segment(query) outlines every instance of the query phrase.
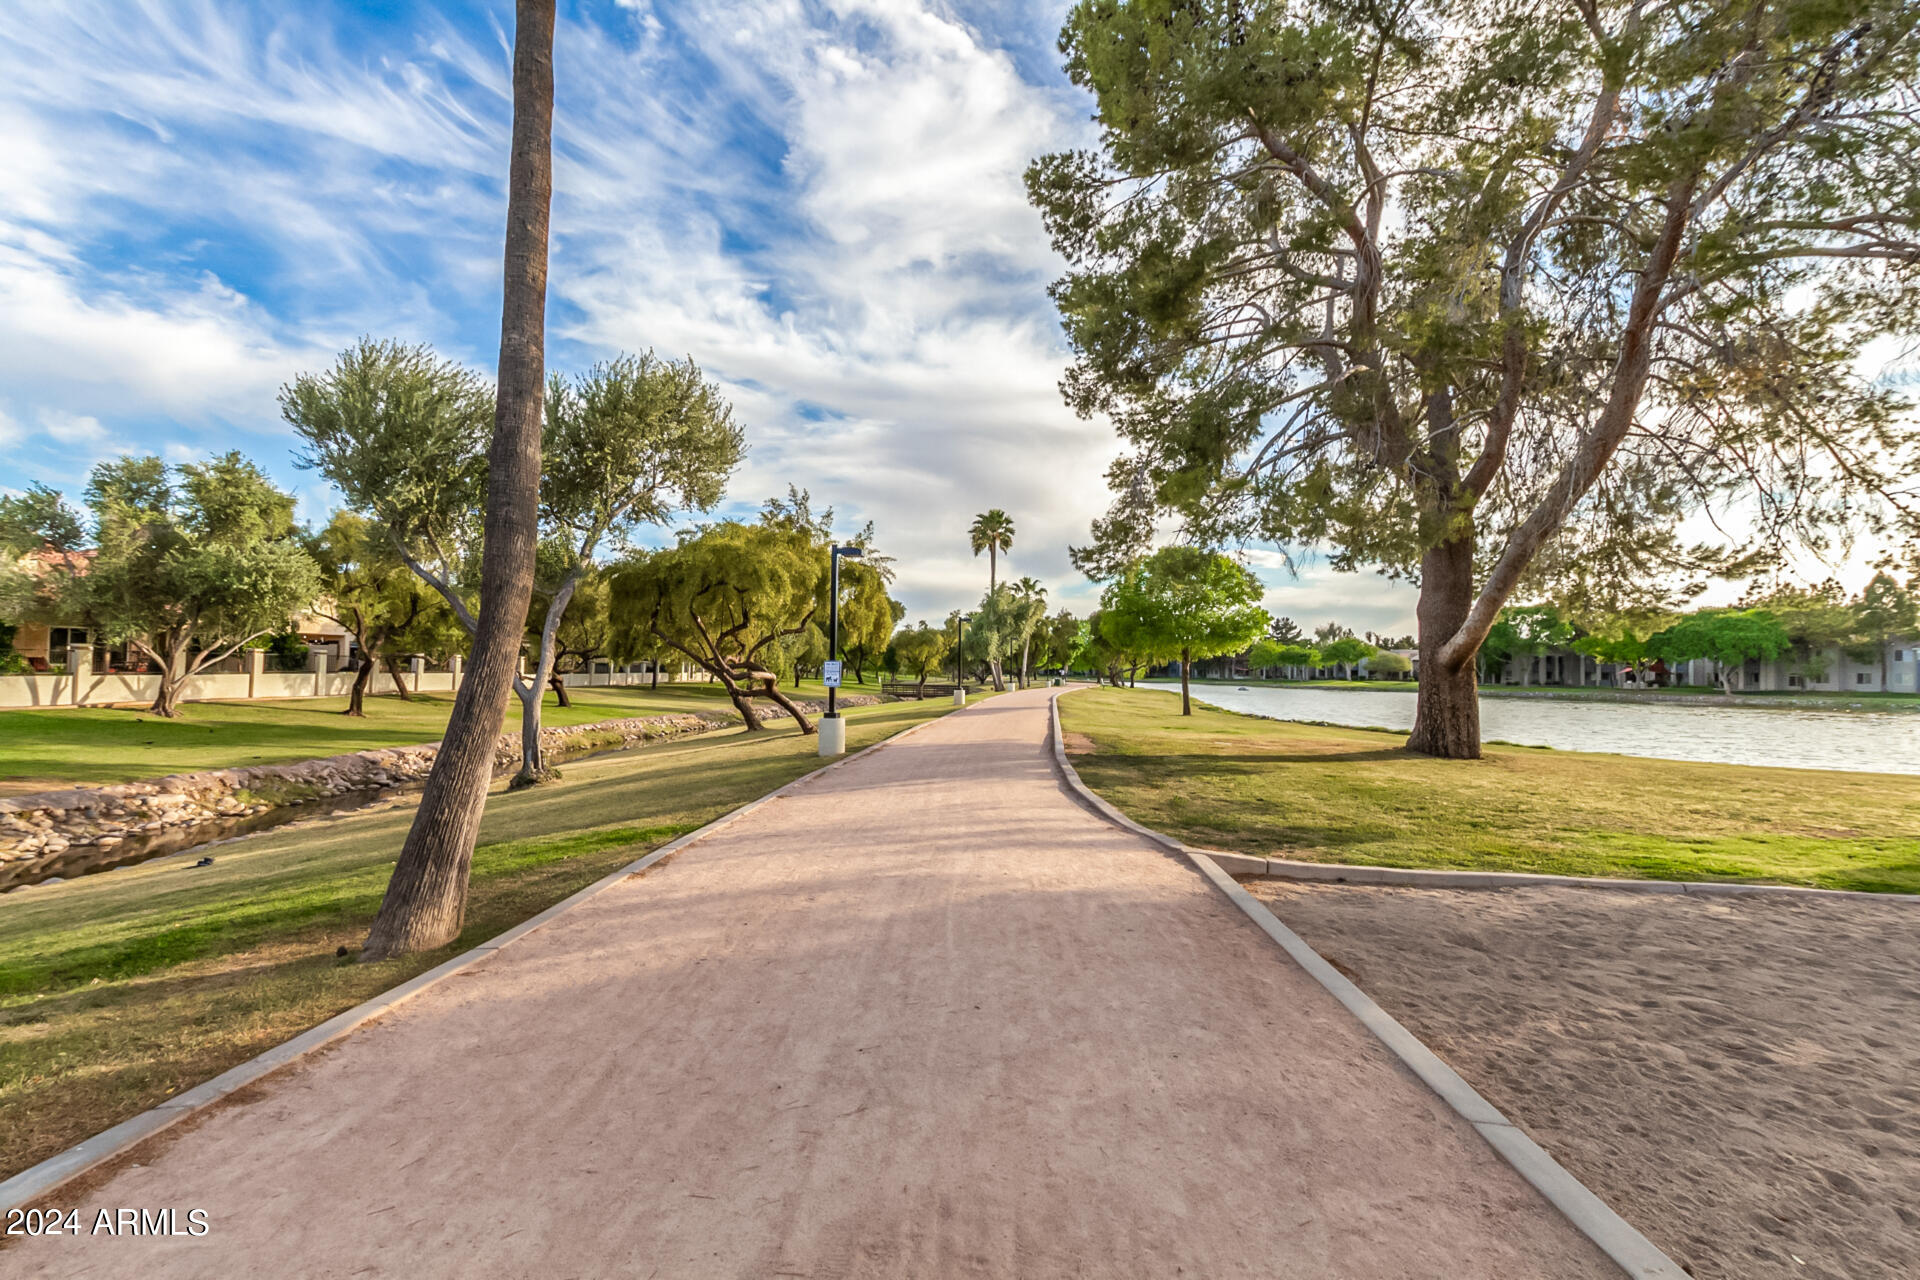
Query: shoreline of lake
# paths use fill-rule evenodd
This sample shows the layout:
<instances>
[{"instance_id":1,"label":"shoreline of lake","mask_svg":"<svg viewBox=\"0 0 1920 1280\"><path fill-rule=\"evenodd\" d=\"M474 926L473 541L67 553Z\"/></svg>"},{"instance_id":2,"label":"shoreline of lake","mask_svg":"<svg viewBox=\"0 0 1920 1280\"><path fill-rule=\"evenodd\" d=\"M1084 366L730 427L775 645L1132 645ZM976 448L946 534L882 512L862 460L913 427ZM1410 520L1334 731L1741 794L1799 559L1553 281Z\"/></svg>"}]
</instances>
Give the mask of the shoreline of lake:
<instances>
[{"instance_id":1,"label":"shoreline of lake","mask_svg":"<svg viewBox=\"0 0 1920 1280\"><path fill-rule=\"evenodd\" d=\"M1777 692L1750 692L1730 694L1696 687L1637 690L1598 686L1523 687L1479 686L1481 698L1533 699L1624 703L1662 703L1744 710L1803 710L1881 713L1920 713L1920 696L1900 694L1867 700L1857 695ZM1280 690L1305 690L1349 693L1414 693L1418 686L1416 681L1285 681L1246 679L1193 678L1191 687L1260 688ZM1178 680L1157 678L1141 684L1178 688Z\"/></svg>"},{"instance_id":2,"label":"shoreline of lake","mask_svg":"<svg viewBox=\"0 0 1920 1280\"><path fill-rule=\"evenodd\" d=\"M1481 709L1483 740L1569 751L1597 752L1680 761L1920 776L1920 718L1895 711L1839 710L1781 706L1769 717L1748 717L1748 707L1677 696L1659 702L1633 694L1618 698L1554 697L1524 694L1485 697ZM1273 719L1405 732L1412 728L1416 696L1412 688L1401 690L1194 682L1193 697L1221 709ZM1162 690L1177 690L1178 683L1156 680L1142 685ZM1380 696L1355 701L1352 693L1372 693Z\"/></svg>"}]
</instances>

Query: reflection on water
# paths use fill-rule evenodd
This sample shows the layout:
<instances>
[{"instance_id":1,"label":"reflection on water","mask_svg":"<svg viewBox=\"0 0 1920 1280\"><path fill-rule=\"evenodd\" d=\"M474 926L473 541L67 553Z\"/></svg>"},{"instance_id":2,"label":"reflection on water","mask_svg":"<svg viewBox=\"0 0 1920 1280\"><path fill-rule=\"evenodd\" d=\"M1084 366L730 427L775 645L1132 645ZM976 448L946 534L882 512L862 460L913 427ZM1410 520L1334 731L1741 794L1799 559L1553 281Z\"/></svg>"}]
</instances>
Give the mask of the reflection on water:
<instances>
[{"instance_id":1,"label":"reflection on water","mask_svg":"<svg viewBox=\"0 0 1920 1280\"><path fill-rule=\"evenodd\" d=\"M1651 702L1637 705L1617 702L1488 697L1481 700L1482 738L1566 750L1614 753L1666 759L1785 767L1920 774L1920 712L1829 712L1812 710L1735 708ZM1415 695L1410 692L1248 686L1195 685L1193 697L1223 708L1279 719L1410 730L1414 719Z\"/></svg>"}]
</instances>

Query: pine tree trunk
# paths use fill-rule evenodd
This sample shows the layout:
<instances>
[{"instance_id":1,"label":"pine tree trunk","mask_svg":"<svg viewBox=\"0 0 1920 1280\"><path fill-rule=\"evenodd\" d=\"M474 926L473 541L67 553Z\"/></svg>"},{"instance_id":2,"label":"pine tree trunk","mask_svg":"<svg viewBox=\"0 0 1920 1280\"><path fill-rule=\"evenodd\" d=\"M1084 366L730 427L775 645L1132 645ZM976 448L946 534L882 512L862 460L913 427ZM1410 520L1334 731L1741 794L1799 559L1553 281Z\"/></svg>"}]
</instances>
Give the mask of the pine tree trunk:
<instances>
[{"instance_id":1,"label":"pine tree trunk","mask_svg":"<svg viewBox=\"0 0 1920 1280\"><path fill-rule=\"evenodd\" d=\"M1481 757L1478 691L1475 676L1477 655L1472 655L1450 670L1435 660L1423 660L1417 695L1415 724L1407 744L1409 750L1443 758L1476 759ZM1423 557L1417 616L1421 654L1435 656L1466 618L1474 601L1473 544L1470 534L1429 549Z\"/></svg>"},{"instance_id":2,"label":"pine tree trunk","mask_svg":"<svg viewBox=\"0 0 1920 1280\"><path fill-rule=\"evenodd\" d=\"M492 774L495 745L519 657L533 584L537 535L544 382L544 322L551 192L554 0L517 0L513 67L514 110L504 260L503 310L495 427L489 453L489 480L482 560L481 610L467 678L463 681L422 798L361 958L373 960L440 947L456 939L463 924L471 857Z\"/></svg>"}]
</instances>

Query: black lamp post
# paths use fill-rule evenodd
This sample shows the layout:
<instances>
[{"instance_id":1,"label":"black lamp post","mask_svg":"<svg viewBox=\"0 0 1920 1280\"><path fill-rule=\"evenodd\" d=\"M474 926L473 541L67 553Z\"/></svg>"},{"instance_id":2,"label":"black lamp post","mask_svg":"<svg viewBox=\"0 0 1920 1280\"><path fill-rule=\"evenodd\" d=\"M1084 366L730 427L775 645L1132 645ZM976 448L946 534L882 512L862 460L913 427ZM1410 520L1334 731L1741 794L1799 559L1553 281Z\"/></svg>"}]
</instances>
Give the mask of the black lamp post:
<instances>
[{"instance_id":1,"label":"black lamp post","mask_svg":"<svg viewBox=\"0 0 1920 1280\"><path fill-rule=\"evenodd\" d=\"M830 594L829 661L835 660L839 652L838 641L838 600L840 579L838 561L843 556L859 558L865 554L863 548L856 546L833 546L830 552ZM836 700L837 682L828 687L828 695L826 717L837 719Z\"/></svg>"},{"instance_id":2,"label":"black lamp post","mask_svg":"<svg viewBox=\"0 0 1920 1280\"><path fill-rule=\"evenodd\" d=\"M962 613L958 617L958 639L955 647L956 669L956 692L960 691L963 685L962 670L962 652L964 641L964 628L966 623L972 621L972 616Z\"/></svg>"}]
</instances>

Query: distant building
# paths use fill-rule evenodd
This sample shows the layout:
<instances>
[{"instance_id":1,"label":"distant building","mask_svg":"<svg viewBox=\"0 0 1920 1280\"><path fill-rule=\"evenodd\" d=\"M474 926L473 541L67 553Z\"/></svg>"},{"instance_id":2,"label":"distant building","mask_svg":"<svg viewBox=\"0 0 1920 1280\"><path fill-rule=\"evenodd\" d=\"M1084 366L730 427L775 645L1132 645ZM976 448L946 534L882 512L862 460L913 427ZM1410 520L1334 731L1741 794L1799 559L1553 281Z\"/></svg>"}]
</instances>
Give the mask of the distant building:
<instances>
[{"instance_id":1,"label":"distant building","mask_svg":"<svg viewBox=\"0 0 1920 1280\"><path fill-rule=\"evenodd\" d=\"M1732 689L1751 692L1920 693L1920 638L1900 638L1887 645L1884 685L1880 660L1860 661L1833 645L1811 662L1791 655L1773 660L1748 660L1730 681ZM1552 649L1543 654L1509 659L1491 684L1584 687L1634 687L1636 679L1648 685L1718 686L1721 682L1719 664L1703 658L1671 666L1658 662L1643 666L1637 674L1623 664L1605 663L1568 649Z\"/></svg>"},{"instance_id":2,"label":"distant building","mask_svg":"<svg viewBox=\"0 0 1920 1280\"><path fill-rule=\"evenodd\" d=\"M74 616L45 621L23 621L16 624L11 647L37 672L66 664L70 647L90 644L95 652L93 669L100 672L145 669L145 656L126 643L110 644L81 617ZM328 652L332 670L345 667L354 647L349 631L334 620L308 611L296 616L291 627L312 649ZM19 558L19 567L37 578L56 571L84 575L90 567L95 553L91 549L66 552L44 547ZM237 654L211 669L218 671L242 671L244 660Z\"/></svg>"}]
</instances>

